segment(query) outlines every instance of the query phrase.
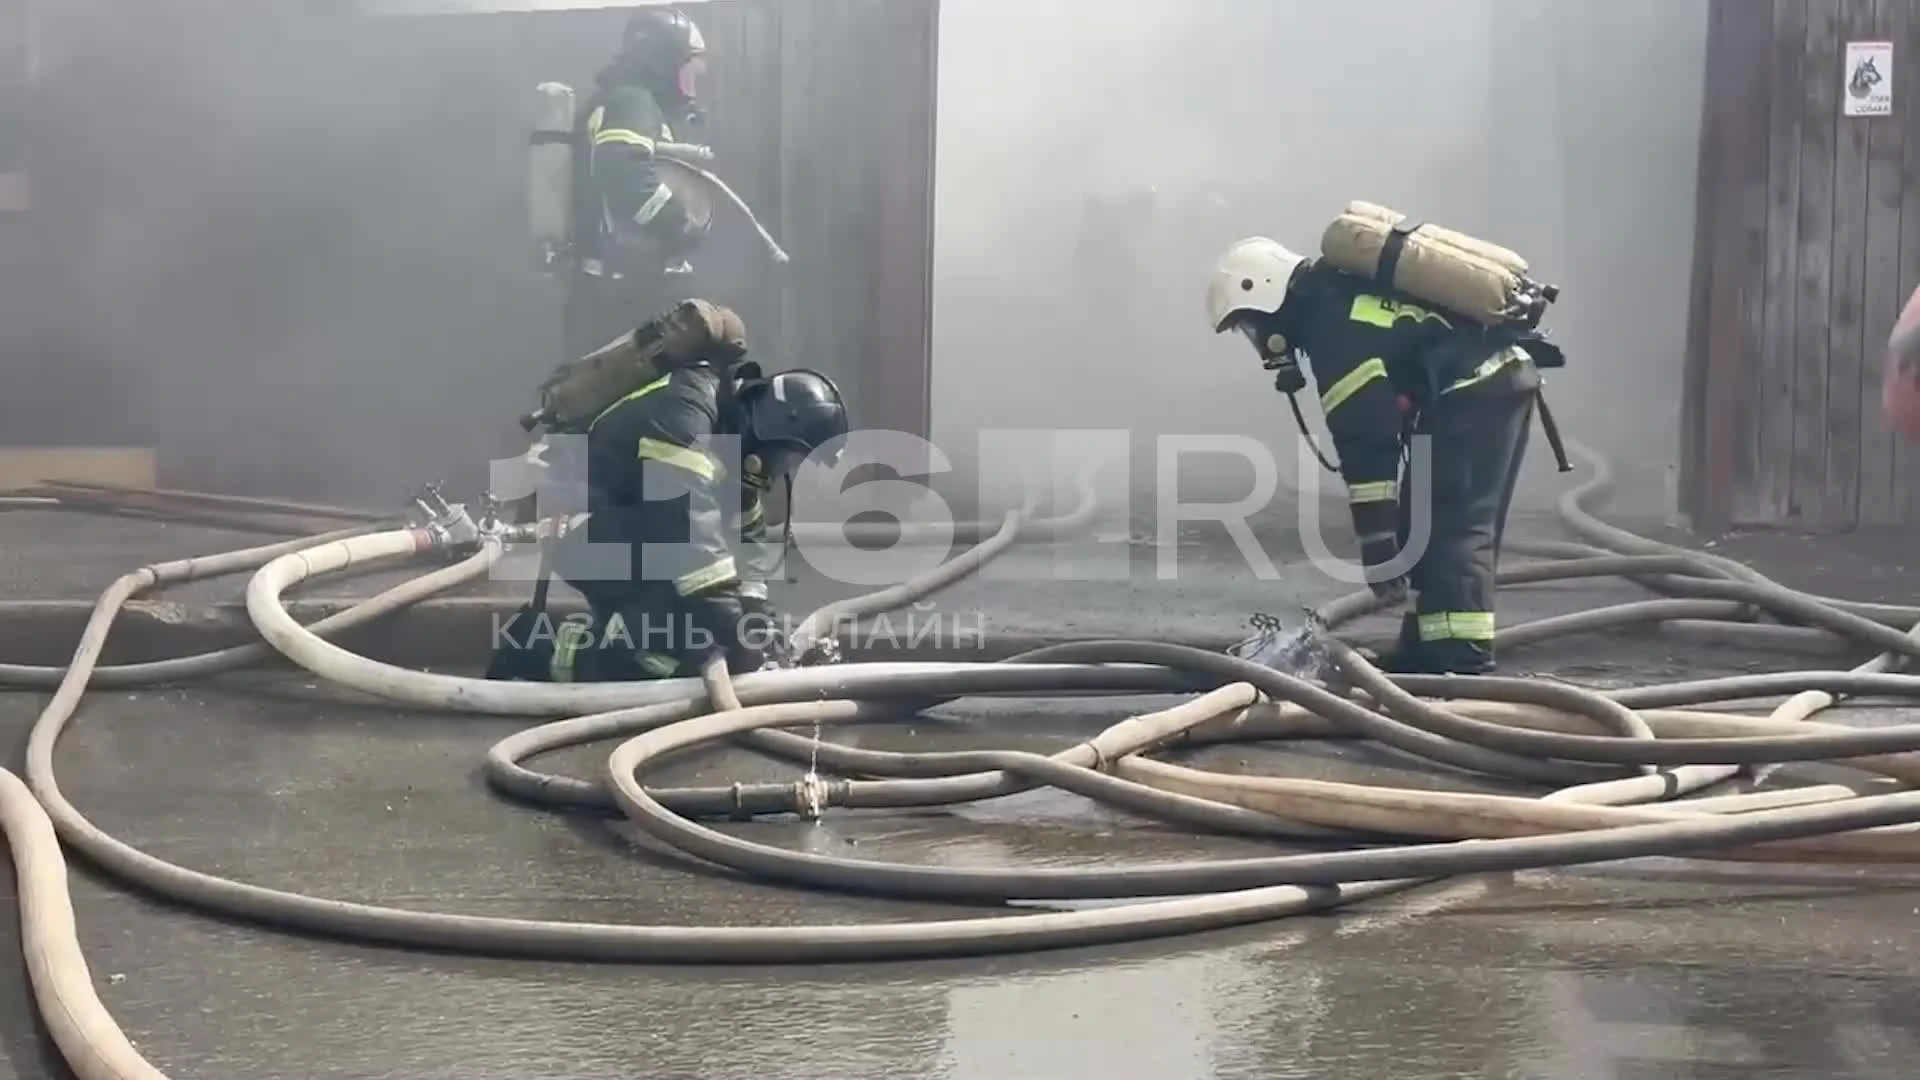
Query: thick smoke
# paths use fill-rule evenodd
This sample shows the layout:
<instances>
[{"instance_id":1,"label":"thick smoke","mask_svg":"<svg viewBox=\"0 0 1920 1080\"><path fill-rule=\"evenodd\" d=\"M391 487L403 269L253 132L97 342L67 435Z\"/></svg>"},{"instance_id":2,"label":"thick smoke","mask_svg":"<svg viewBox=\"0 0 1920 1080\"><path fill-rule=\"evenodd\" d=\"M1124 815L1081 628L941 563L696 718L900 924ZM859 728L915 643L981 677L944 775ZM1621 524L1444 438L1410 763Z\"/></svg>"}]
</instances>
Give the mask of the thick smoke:
<instances>
[{"instance_id":1,"label":"thick smoke","mask_svg":"<svg viewBox=\"0 0 1920 1080\"><path fill-rule=\"evenodd\" d=\"M558 341L556 288L533 271L524 212L526 97L540 78L584 79L599 58L571 45L573 34L604 48L604 29L527 22L528 16L420 19L300 13L297 5L234 6L222 13L161 3L72 10L49 26L35 137L36 212L46 236L43 320L61 401L84 411L88 439L157 445L165 481L183 486L392 505L419 483L441 479L469 492L485 485L489 457L510 451L511 420L552 362ZM67 425L50 416L46 441L72 441Z\"/></svg>"},{"instance_id":2,"label":"thick smoke","mask_svg":"<svg viewBox=\"0 0 1920 1080\"><path fill-rule=\"evenodd\" d=\"M1174 4L1135 0L975 0L948 4L943 17L935 374L937 440L963 458L975 426L1129 428L1144 449L1160 434L1245 434L1277 447L1283 486L1294 476L1294 421L1243 344L1210 335L1200 301L1209 262L1231 240L1260 233L1311 252L1326 222L1353 198L1377 202L1517 248L1566 293L1548 323L1570 356L1570 369L1552 376L1549 396L1568 435L1613 456L1623 476L1619 504L1641 515L1671 512L1689 292L1706 0L1464 0L1442 5L1413 0L1219 0ZM1152 218L1139 220L1138 262L1074 258L1086 200L1118 200L1153 187ZM1537 435L1523 494L1535 500L1563 488ZM1227 464L1212 479L1230 495L1247 487L1247 468ZM1135 501L1150 488L1151 451L1135 453Z\"/></svg>"},{"instance_id":3,"label":"thick smoke","mask_svg":"<svg viewBox=\"0 0 1920 1080\"><path fill-rule=\"evenodd\" d=\"M1126 429L1133 432L1135 491L1151 489L1153 437L1166 434L1241 434L1279 448L1283 485L1293 476L1293 421L1244 346L1207 333L1199 298L1210 259L1233 238L1261 232L1311 250L1326 220L1354 197L1385 203L1520 249L1567 295L1550 320L1574 367L1554 377L1552 399L1569 434L1615 456L1628 506L1657 514L1671 509L1690 265L1706 1L1406 0L945 0L940 65L934 412L937 440L965 467L977 427ZM34 363L17 374L47 394L8 413L15 439L157 444L168 479L184 485L390 504L418 481L443 478L469 490L484 484L486 458L513 450L511 424L558 346L557 295L530 267L522 198L527 94L541 79L586 80L623 14L412 18L287 14L303 5L53 4L31 132L37 225ZM1083 228L1088 199L1108 201L1140 234ZM1561 488L1540 448L1527 475L1533 497ZM1246 484L1243 465L1188 471L1229 489ZM508 5L381 0L390 10ZM1150 211L1127 201L1151 186Z\"/></svg>"}]
</instances>

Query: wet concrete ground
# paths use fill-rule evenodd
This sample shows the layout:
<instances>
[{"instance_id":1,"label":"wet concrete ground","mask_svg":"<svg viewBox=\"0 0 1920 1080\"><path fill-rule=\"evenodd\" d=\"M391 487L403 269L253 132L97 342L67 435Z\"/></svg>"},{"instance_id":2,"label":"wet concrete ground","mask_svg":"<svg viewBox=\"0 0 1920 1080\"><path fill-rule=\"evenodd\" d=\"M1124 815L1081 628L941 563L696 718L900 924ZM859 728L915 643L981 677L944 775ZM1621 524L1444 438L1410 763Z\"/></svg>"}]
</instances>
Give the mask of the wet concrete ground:
<instances>
[{"instance_id":1,"label":"wet concrete ground","mask_svg":"<svg viewBox=\"0 0 1920 1080\"><path fill-rule=\"evenodd\" d=\"M1487 1077L1564 1078L1911 1077L1920 1047L1920 874L1827 872L1814 878L1652 859L1635 864L1460 881L1333 915L1137 946L972 961L783 969L599 967L422 955L288 936L154 905L82 870L74 881L82 940L106 1005L155 1062L173 1076L518 1080L526 1078L1078 1080L1082 1078ZM692 872L636 841L624 826L539 813L494 798L477 775L482 752L519 723L414 714L316 689L299 675L254 671L195 687L92 694L58 758L69 797L108 831L163 858L262 885L417 909L577 920L742 925L889 920L980 912L805 893ZM776 822L731 826L774 842L862 857L955 865L1110 863L1232 856L1270 847L1167 832L1057 793L1037 792L949 813L830 816L821 826ZM1344 590L1298 571L1284 584L1259 585L1205 544L1173 581L1076 582L1046 580L1051 559L1027 552L947 598L943 611L984 611L1006 625L1068 621L1082 633L1149 637L1178 628L1231 632L1249 610L1315 602ZM1164 699L1083 703L960 703L909 726L850 730L836 737L868 746L1052 748ZM137 561L238 546L203 530L175 530L170 550L96 526L45 539L40 550L8 545L0 579L14 596L84 595ZM1594 682L1643 682L1809 662L1697 649L1641 635L1565 642L1508 657L1510 666ZM1361 747L1217 748L1196 757L1206 767L1432 786L1440 776L1395 771ZM0 1077L57 1077L20 978L0 979ZM1502 600L1504 622L1636 596L1630 587L1592 584L1510 591ZM667 770L662 783L793 778L797 769L729 756ZM14 763L43 696L4 694L0 714ZM557 756L564 771L589 776L606 749ZM18 957L17 927L0 919L0 956ZM831 590L810 582L796 609Z\"/></svg>"}]
</instances>

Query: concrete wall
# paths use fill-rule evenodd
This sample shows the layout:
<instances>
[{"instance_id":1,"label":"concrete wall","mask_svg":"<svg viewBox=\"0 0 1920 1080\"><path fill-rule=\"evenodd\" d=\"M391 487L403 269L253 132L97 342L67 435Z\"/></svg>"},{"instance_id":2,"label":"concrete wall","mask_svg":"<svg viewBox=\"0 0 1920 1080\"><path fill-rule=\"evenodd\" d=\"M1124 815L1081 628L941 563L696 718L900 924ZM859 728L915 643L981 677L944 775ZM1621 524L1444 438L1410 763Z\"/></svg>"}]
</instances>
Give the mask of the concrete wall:
<instances>
[{"instance_id":1,"label":"concrete wall","mask_svg":"<svg viewBox=\"0 0 1920 1080\"><path fill-rule=\"evenodd\" d=\"M1354 0L1197 0L1184 4L1073 0L978 0L946 6L942 31L934 382L936 439L964 466L976 426L1129 427L1139 448L1161 433L1242 434L1280 445L1282 482L1293 474L1292 419L1243 344L1210 335L1199 302L1211 257L1235 237L1259 233L1312 249L1325 222L1350 198L1375 200L1518 248L1566 294L1549 321L1571 358L1551 397L1567 434L1612 455L1623 474L1621 509L1646 516L1673 510L1689 289L1707 0ZM1159 207L1146 265L1086 310L1097 285L1071 255L1084 198L1154 184ZM1526 479L1533 500L1561 489L1542 446ZM1248 470L1222 466L1193 476L1244 490ZM1151 467L1150 453L1135 451L1136 475Z\"/></svg>"}]
</instances>

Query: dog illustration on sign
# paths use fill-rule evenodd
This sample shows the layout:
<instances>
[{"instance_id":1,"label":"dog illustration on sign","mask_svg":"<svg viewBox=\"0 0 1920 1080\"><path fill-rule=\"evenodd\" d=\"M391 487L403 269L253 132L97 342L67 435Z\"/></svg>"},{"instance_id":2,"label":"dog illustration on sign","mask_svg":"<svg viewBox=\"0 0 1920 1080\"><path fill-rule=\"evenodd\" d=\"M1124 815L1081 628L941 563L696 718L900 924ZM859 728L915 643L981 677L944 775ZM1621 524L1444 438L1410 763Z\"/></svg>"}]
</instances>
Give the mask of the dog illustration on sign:
<instances>
[{"instance_id":1,"label":"dog illustration on sign","mask_svg":"<svg viewBox=\"0 0 1920 1080\"><path fill-rule=\"evenodd\" d=\"M1878 69L1875 57L1868 56L1862 58L1850 75L1848 85L1849 92L1854 98L1865 99L1885 78Z\"/></svg>"}]
</instances>

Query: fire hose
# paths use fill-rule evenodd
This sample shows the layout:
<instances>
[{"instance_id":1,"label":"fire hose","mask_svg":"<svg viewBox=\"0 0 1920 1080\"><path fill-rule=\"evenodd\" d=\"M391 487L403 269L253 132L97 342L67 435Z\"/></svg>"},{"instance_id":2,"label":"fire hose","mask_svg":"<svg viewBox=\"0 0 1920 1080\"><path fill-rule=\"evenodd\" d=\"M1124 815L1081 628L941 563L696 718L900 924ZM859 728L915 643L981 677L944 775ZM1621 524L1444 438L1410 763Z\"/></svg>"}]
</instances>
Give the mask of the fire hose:
<instances>
[{"instance_id":1,"label":"fire hose","mask_svg":"<svg viewBox=\"0 0 1920 1080\"><path fill-rule=\"evenodd\" d=\"M707 148L670 144L660 149L680 167L697 177L741 213L765 246L773 262L783 265L791 262L791 258L761 221L747 202L722 180L696 162L712 159L710 150L704 154L694 153Z\"/></svg>"},{"instance_id":2,"label":"fire hose","mask_svg":"<svg viewBox=\"0 0 1920 1080\"><path fill-rule=\"evenodd\" d=\"M990 954L1166 937L1328 909L1460 875L1587 864L1651 855L1757 862L1906 863L1920 859L1920 792L1862 795L1845 786L1692 798L1756 765L1825 760L1910 785L1920 777L1920 724L1858 729L1811 719L1847 696L1920 697L1920 678L1899 673L1920 650L1920 609L1834 600L1788 589L1735 562L1642 539L1599 521L1585 505L1611 482L1606 462L1587 454L1594 475L1560 502L1561 518L1579 542L1512 545L1539 560L1505 568L1506 584L1613 575L1631 578L1665 598L1542 620L1501 632L1505 649L1571 633L1653 622L1794 647L1848 641L1881 654L1853 671L1810 670L1604 691L1534 678L1385 676L1335 632L1378 606L1366 593L1321 608L1326 670L1299 674L1209 650L1155 642L1080 641L993 663L865 663L635 684L563 685L500 683L406 670L343 650L326 638L482 576L504 549L492 535L465 558L306 628L281 603L286 589L327 574L392 568L450 547L443 532L370 523L322 536L144 568L121 578L100 598L69 668L0 667L5 681L59 684L29 737L23 778L0 770L0 815L18 871L24 950L36 1000L58 1047L81 1080L165 1076L139 1054L98 1000L75 934L62 845L115 879L189 908L315 935L515 957L651 963L819 963ZM450 915L330 900L236 882L165 862L100 831L60 791L54 754L87 688L118 609L144 590L252 570L246 604L265 644L113 671L116 685L210 673L278 653L311 673L412 707L547 720L496 744L485 757L488 782L503 795L558 809L615 813L683 853L766 880L888 897L980 903L1132 898L1130 905L894 924L756 927L613 925ZM791 851L709 828L703 819L861 808L939 807L997 797L1051 785L1142 816L1199 829L1313 845L1307 853L1117 868L986 869L902 865ZM1056 755L990 751L901 754L849 747L779 729L891 721L964 696L1185 694L1178 706L1129 718ZM1203 772L1152 756L1180 745L1306 738L1368 739L1433 766L1534 784L1541 797L1450 793ZM648 787L642 779L660 758L727 739L825 771L792 783L675 789ZM1024 519L1013 514L978 548L923 579L809 618L814 635L844 615L870 614L921 598L988 562L1021 539ZM612 740L619 742L593 781L540 774L526 763L561 747ZM1700 710L1697 706L1795 694L1768 716Z\"/></svg>"}]
</instances>

